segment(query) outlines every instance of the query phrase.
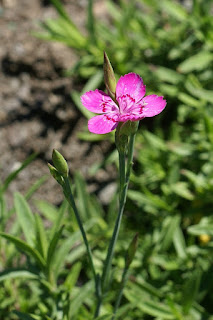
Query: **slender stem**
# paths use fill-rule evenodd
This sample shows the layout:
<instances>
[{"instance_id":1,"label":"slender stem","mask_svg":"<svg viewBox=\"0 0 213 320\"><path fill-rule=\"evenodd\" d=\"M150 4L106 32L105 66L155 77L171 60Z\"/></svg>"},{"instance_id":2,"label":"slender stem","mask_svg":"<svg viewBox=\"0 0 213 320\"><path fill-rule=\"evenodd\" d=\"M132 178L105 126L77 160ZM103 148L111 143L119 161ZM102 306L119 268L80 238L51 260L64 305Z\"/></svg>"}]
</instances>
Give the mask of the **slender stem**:
<instances>
[{"instance_id":1,"label":"slender stem","mask_svg":"<svg viewBox=\"0 0 213 320\"><path fill-rule=\"evenodd\" d=\"M124 187L125 197L124 204L125 206L126 199L126 195L128 188L129 181L133 162L133 155L135 138L136 134L135 133L130 135L128 150L127 166L125 178L125 189ZM123 292L127 279L127 277L128 267L125 266L122 276L121 284L118 296L115 304L113 316L112 316L111 320L114 320L118 307L119 309L121 299L123 294Z\"/></svg>"},{"instance_id":2,"label":"slender stem","mask_svg":"<svg viewBox=\"0 0 213 320\"><path fill-rule=\"evenodd\" d=\"M134 144L135 138L135 133L130 135L129 142L128 151L127 166L126 170L125 152L118 148L119 156L119 176L120 180L119 205L119 209L112 236L109 245L107 254L104 265L103 270L101 281L101 286L100 291L98 297L98 302L95 313L95 318L98 317L102 303L103 303L103 298L104 294L108 288L110 270L111 268L114 251L118 236L124 209L129 182L132 164ZM121 288L119 292L118 298L115 305L114 314L112 319L114 319L117 310L119 306L123 291L126 279L126 276L128 269L125 268L122 278ZM98 284L100 285L100 281Z\"/></svg>"},{"instance_id":3,"label":"slender stem","mask_svg":"<svg viewBox=\"0 0 213 320\"><path fill-rule=\"evenodd\" d=\"M99 298L100 293L99 284L99 278L96 274L96 273L93 261L91 249L88 241L87 238L82 222L77 208L75 202L71 189L69 179L68 177L63 179L65 183L64 186L64 193L66 198L73 209L77 222L83 238L86 248L88 255L90 266L91 267L95 283L95 290L97 298L98 300Z\"/></svg>"},{"instance_id":4,"label":"slender stem","mask_svg":"<svg viewBox=\"0 0 213 320\"><path fill-rule=\"evenodd\" d=\"M107 287L110 269L111 269L111 265L114 251L114 249L117 239L120 227L122 217L125 203L126 200L127 184L123 183L125 182L125 153L121 152L119 154L119 159L120 187L122 188L120 191L120 199L119 210L114 229L111 240L110 241L106 258L104 265L102 276L102 288L104 291Z\"/></svg>"},{"instance_id":5,"label":"slender stem","mask_svg":"<svg viewBox=\"0 0 213 320\"><path fill-rule=\"evenodd\" d=\"M131 134L130 137L128 153L127 165L126 178L126 183L129 183L129 180L131 172L133 161L133 156L134 146L135 138L136 134Z\"/></svg>"},{"instance_id":6,"label":"slender stem","mask_svg":"<svg viewBox=\"0 0 213 320\"><path fill-rule=\"evenodd\" d=\"M131 170L132 165L133 151L134 146L135 134L130 135L128 152L127 165L127 170L125 170L125 153L123 152L119 152L119 162L120 184L120 197L119 210L114 229L113 233L108 249L107 256L105 260L102 276L102 292L104 293L107 288L112 261L115 246L118 236L124 208L126 202L126 198L128 187ZM100 302L99 309L100 309L102 302L102 297L100 297Z\"/></svg>"},{"instance_id":7,"label":"slender stem","mask_svg":"<svg viewBox=\"0 0 213 320\"><path fill-rule=\"evenodd\" d=\"M121 152L119 154L119 175L120 185L119 192L120 198L119 198L121 201L121 195L124 188L126 178L125 177L125 153Z\"/></svg>"},{"instance_id":8,"label":"slender stem","mask_svg":"<svg viewBox=\"0 0 213 320\"><path fill-rule=\"evenodd\" d=\"M116 313L120 305L121 300L123 293L124 288L127 281L128 276L127 278L128 267L125 266L125 267L123 271L122 278L119 291L117 299L115 305L113 315L111 319L112 320L116 319L115 318Z\"/></svg>"}]
</instances>

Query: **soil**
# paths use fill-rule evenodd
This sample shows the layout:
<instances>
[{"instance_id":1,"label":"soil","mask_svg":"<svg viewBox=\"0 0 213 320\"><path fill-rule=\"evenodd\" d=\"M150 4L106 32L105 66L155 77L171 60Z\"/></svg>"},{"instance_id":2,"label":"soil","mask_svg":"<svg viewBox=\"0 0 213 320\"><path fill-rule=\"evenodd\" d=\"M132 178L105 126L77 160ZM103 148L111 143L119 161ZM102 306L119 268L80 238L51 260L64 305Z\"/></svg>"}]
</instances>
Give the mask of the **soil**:
<instances>
[{"instance_id":1,"label":"soil","mask_svg":"<svg viewBox=\"0 0 213 320\"><path fill-rule=\"evenodd\" d=\"M46 163L51 161L51 155L53 147L59 150L67 158L72 174L78 169L88 181L91 190L102 196L102 201L106 203L110 200L108 194L113 191L115 174L113 167L109 166L106 170L100 169L94 177L89 176L89 168L96 162L103 160L110 148L110 143L106 141L98 144L92 144L78 139L77 134L88 123L77 110L70 97L70 92L75 86L74 79L64 77L64 71L71 68L78 58L72 50L59 43L45 42L34 37L31 32L38 29L39 22L58 16L49 1L35 0L0 0L0 36L1 40L0 53L0 148L1 152L0 163L0 177L2 181L26 159L32 152L37 152L38 156L28 167L24 169L12 183L8 191L8 199L12 202L12 195L15 190L24 193L42 176L49 173ZM53 204L59 204L62 200L62 193L55 181L50 176L35 194L33 198L46 200ZM64 0L63 3L74 22L83 30L85 22L87 0L78 1ZM104 9L102 0L95 3L95 11L97 15L101 15Z\"/></svg>"}]
</instances>

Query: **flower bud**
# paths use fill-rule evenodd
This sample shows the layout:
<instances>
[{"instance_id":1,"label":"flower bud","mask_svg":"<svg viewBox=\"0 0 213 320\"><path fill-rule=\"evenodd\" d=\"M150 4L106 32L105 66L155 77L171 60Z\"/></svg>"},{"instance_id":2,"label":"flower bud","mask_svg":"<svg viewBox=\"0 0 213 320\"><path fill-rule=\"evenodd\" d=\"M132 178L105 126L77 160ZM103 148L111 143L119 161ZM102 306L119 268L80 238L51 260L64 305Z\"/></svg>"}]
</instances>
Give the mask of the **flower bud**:
<instances>
[{"instance_id":1,"label":"flower bud","mask_svg":"<svg viewBox=\"0 0 213 320\"><path fill-rule=\"evenodd\" d=\"M133 260L138 246L138 233L136 233L136 234L132 240L127 251L125 262L126 268L130 268L129 267Z\"/></svg>"},{"instance_id":2,"label":"flower bud","mask_svg":"<svg viewBox=\"0 0 213 320\"><path fill-rule=\"evenodd\" d=\"M53 163L58 172L64 177L68 177L68 173L69 171L67 163L63 156L57 151L58 150L53 149L52 158Z\"/></svg>"},{"instance_id":3,"label":"flower bud","mask_svg":"<svg viewBox=\"0 0 213 320\"><path fill-rule=\"evenodd\" d=\"M54 166L53 166L49 163L48 162L48 166L51 174L54 179L61 185L63 185L64 181L61 175Z\"/></svg>"},{"instance_id":4,"label":"flower bud","mask_svg":"<svg viewBox=\"0 0 213 320\"><path fill-rule=\"evenodd\" d=\"M104 53L104 67L103 65L104 71L104 80L106 88L108 92L108 93L113 100L115 100L116 85L116 81L113 69L109 59L105 51Z\"/></svg>"}]
</instances>

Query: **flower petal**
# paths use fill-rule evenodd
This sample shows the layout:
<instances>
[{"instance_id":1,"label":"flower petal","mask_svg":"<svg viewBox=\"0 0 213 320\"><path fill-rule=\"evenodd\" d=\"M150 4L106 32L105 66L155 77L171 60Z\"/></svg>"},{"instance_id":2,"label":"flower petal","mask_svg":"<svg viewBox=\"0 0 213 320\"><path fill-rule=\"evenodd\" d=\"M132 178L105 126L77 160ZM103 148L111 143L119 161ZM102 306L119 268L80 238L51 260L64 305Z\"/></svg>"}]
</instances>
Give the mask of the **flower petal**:
<instances>
[{"instance_id":1,"label":"flower petal","mask_svg":"<svg viewBox=\"0 0 213 320\"><path fill-rule=\"evenodd\" d=\"M144 117L152 117L162 112L166 105L166 100L164 100L162 96L153 95L149 95L142 99L143 104L145 104L142 108L142 110L141 115Z\"/></svg>"},{"instance_id":2,"label":"flower petal","mask_svg":"<svg viewBox=\"0 0 213 320\"><path fill-rule=\"evenodd\" d=\"M90 111L96 113L103 113L110 112L118 110L118 108L114 101L110 98L111 97L102 91L97 89L95 91L91 91L87 92L81 96L81 101L84 106L85 107Z\"/></svg>"},{"instance_id":3,"label":"flower petal","mask_svg":"<svg viewBox=\"0 0 213 320\"><path fill-rule=\"evenodd\" d=\"M116 98L119 103L120 103L120 99L125 96L129 96L133 99L134 99L136 103L144 97L146 91L146 87L143 83L143 82L142 78L138 75L134 73L130 73L123 76L122 75L118 81L116 88Z\"/></svg>"},{"instance_id":4,"label":"flower petal","mask_svg":"<svg viewBox=\"0 0 213 320\"><path fill-rule=\"evenodd\" d=\"M118 123L117 118L118 120L118 115L116 114L112 115L108 114L103 114L105 115L99 115L92 118L88 121L88 128L90 132L97 134L104 134L112 131L117 127Z\"/></svg>"}]
</instances>

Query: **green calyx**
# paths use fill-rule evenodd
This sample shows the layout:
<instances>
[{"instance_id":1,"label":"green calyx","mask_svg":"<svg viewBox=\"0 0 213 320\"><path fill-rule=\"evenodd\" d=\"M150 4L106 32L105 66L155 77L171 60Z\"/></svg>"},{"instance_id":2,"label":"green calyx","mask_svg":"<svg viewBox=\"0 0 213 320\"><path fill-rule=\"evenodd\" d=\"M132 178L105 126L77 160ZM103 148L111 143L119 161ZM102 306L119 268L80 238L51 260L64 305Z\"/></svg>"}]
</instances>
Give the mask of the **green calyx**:
<instances>
[{"instance_id":1,"label":"green calyx","mask_svg":"<svg viewBox=\"0 0 213 320\"><path fill-rule=\"evenodd\" d=\"M138 128L139 121L128 121L126 122L120 122L116 128L115 139L116 146L119 152L121 152L125 153L128 142L128 138L129 136L134 134L137 132Z\"/></svg>"},{"instance_id":2,"label":"green calyx","mask_svg":"<svg viewBox=\"0 0 213 320\"><path fill-rule=\"evenodd\" d=\"M137 132L138 128L139 121L130 121L129 119L129 121L122 123L121 127L120 128L120 133L121 135L125 135L130 136L128 135L135 134Z\"/></svg>"}]
</instances>

